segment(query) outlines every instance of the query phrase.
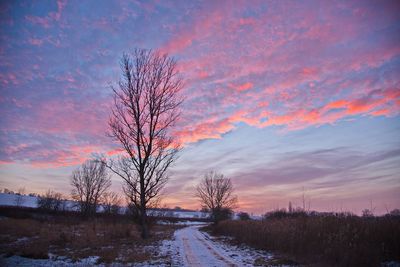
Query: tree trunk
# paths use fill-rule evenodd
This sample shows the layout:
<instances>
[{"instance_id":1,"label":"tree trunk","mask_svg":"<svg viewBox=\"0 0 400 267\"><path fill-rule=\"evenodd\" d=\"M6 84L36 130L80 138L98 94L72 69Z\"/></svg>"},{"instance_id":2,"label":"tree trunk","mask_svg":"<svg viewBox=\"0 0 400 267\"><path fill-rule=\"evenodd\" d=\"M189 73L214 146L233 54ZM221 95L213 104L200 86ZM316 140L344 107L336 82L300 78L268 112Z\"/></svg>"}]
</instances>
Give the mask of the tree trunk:
<instances>
[{"instance_id":1,"label":"tree trunk","mask_svg":"<svg viewBox=\"0 0 400 267\"><path fill-rule=\"evenodd\" d=\"M141 221L141 236L143 239L147 239L148 237L148 233L147 220L146 209L143 207L141 208L143 213L142 212Z\"/></svg>"},{"instance_id":2,"label":"tree trunk","mask_svg":"<svg viewBox=\"0 0 400 267\"><path fill-rule=\"evenodd\" d=\"M144 198L145 197L141 198L141 209L140 213L141 215L140 219L141 229L141 236L143 239L147 239L148 237L147 217L146 207L145 206Z\"/></svg>"},{"instance_id":3,"label":"tree trunk","mask_svg":"<svg viewBox=\"0 0 400 267\"><path fill-rule=\"evenodd\" d=\"M143 175L141 175L140 184L141 192L140 197L141 205L140 209L141 209L140 213L141 217L140 216L141 232L141 236L143 239L147 239L148 237L147 217L146 206L145 196L144 179Z\"/></svg>"}]
</instances>

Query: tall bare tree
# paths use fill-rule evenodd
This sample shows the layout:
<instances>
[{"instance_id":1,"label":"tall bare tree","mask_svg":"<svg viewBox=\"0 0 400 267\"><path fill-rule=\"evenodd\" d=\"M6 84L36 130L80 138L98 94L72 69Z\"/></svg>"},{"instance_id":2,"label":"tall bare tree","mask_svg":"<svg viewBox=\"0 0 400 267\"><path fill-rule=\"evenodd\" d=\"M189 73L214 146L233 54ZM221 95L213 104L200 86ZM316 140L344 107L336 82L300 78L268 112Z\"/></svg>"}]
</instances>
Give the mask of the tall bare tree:
<instances>
[{"instance_id":1,"label":"tall bare tree","mask_svg":"<svg viewBox=\"0 0 400 267\"><path fill-rule=\"evenodd\" d=\"M223 176L223 174L221 174L211 171L205 174L204 178L196 188L196 195L201 202L203 207L208 209L211 213L211 216L215 223L217 223L221 220L227 218L228 216L236 206L237 202L237 197L233 195L234 188L232 183L230 179Z\"/></svg>"},{"instance_id":2,"label":"tall bare tree","mask_svg":"<svg viewBox=\"0 0 400 267\"><path fill-rule=\"evenodd\" d=\"M114 94L114 104L109 122L112 137L121 144L125 154L116 160L109 160L106 165L116 174L124 180L124 191L138 211L142 232L142 238L148 238L147 218L147 206L158 197L168 178L167 170L175 160L180 147L178 142L170 132L180 114L179 107L182 102L180 91L182 87L182 82L176 67L176 61L172 58L151 50L137 49L131 54L125 54L122 58L121 63L122 77L117 88L112 87Z\"/></svg>"},{"instance_id":3,"label":"tall bare tree","mask_svg":"<svg viewBox=\"0 0 400 267\"><path fill-rule=\"evenodd\" d=\"M111 185L111 180L108 174L106 166L101 162L93 160L88 160L75 170L73 172L71 178L71 184L73 188L71 194L73 199L79 202L80 210L85 216L90 215L95 213L98 205L101 198Z\"/></svg>"}]
</instances>

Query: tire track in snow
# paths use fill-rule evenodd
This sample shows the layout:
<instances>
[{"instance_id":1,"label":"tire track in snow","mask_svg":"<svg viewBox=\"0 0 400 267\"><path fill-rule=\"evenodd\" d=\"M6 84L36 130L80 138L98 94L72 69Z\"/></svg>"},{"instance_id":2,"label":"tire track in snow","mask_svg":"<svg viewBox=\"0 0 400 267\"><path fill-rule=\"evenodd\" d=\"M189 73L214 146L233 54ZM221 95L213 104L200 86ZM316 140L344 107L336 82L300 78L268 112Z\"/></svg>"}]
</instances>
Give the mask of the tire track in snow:
<instances>
[{"instance_id":1,"label":"tire track in snow","mask_svg":"<svg viewBox=\"0 0 400 267\"><path fill-rule=\"evenodd\" d=\"M206 248L218 259L222 261L228 265L226 266L232 267L236 267L238 266L229 259L219 253L211 243L211 241L205 239L203 234L201 239L196 234L196 237L199 241L203 243Z\"/></svg>"},{"instance_id":2,"label":"tire track in snow","mask_svg":"<svg viewBox=\"0 0 400 267\"><path fill-rule=\"evenodd\" d=\"M206 239L205 235L201 234L196 226L187 227L176 232L175 236L178 246L181 246L180 252L181 252L182 263L184 266L205 267L220 266L235 267L239 266L235 261L228 256L224 255L224 251L220 248L210 239Z\"/></svg>"},{"instance_id":3,"label":"tire track in snow","mask_svg":"<svg viewBox=\"0 0 400 267\"><path fill-rule=\"evenodd\" d=\"M198 266L200 267L201 265L200 263L194 254L189 243L188 238L183 238L183 246L185 254L185 258L187 262L190 266Z\"/></svg>"}]
</instances>

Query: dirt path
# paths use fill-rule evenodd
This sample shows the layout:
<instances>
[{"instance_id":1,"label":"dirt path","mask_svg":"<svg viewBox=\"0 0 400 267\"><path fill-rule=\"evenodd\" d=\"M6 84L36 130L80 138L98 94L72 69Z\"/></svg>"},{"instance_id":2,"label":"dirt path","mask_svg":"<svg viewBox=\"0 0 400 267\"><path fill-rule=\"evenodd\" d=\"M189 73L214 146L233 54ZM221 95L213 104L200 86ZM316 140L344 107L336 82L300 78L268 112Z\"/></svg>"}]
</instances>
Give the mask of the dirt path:
<instances>
[{"instance_id":1,"label":"dirt path","mask_svg":"<svg viewBox=\"0 0 400 267\"><path fill-rule=\"evenodd\" d=\"M255 259L260 258L264 258L266 259L271 256L267 253L258 251L241 246L241 247L234 246L220 240L215 240L206 233L198 230L202 226L195 225L197 226L189 226L176 231L174 235L174 240L166 241L162 250L167 251L170 256L172 266L182 266L186 267L195 266L214 267L249 266L254 266Z\"/></svg>"},{"instance_id":2,"label":"dirt path","mask_svg":"<svg viewBox=\"0 0 400 267\"><path fill-rule=\"evenodd\" d=\"M184 266L193 266L197 267L204 266L238 266L236 262L227 255L226 255L224 251L202 233L198 230L198 226L191 226L180 230L175 233L175 238L180 248L181 255L183 258L183 262Z\"/></svg>"}]
</instances>

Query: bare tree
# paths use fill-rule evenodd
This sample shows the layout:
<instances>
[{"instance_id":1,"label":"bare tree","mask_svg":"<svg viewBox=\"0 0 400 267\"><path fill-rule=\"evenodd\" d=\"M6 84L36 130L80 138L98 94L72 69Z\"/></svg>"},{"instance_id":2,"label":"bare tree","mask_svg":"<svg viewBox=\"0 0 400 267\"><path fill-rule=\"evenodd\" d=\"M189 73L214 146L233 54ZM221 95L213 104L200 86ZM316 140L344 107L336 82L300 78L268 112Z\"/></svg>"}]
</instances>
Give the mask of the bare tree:
<instances>
[{"instance_id":1,"label":"bare tree","mask_svg":"<svg viewBox=\"0 0 400 267\"><path fill-rule=\"evenodd\" d=\"M108 214L118 214L120 209L120 206L122 201L120 197L117 193L113 192L105 192L102 199L102 204L104 212Z\"/></svg>"},{"instance_id":2,"label":"bare tree","mask_svg":"<svg viewBox=\"0 0 400 267\"><path fill-rule=\"evenodd\" d=\"M24 197L25 193L25 189L26 188L23 187L19 188L16 194L16 197L14 201L16 206L20 207L21 206L23 205L25 201Z\"/></svg>"},{"instance_id":3,"label":"bare tree","mask_svg":"<svg viewBox=\"0 0 400 267\"><path fill-rule=\"evenodd\" d=\"M124 180L124 191L138 211L142 230L142 238L148 238L147 218L147 207L158 197L168 178L167 170L175 160L180 147L176 139L171 135L170 130L176 122L180 114L179 109L182 99L179 94L182 87L182 82L176 67L176 61L169 57L150 50L136 49L131 55L125 54L121 61L122 78L117 89L112 87L114 94L114 104L109 122L112 138L121 144L125 154L116 160L109 160L106 165L116 174Z\"/></svg>"},{"instance_id":4,"label":"bare tree","mask_svg":"<svg viewBox=\"0 0 400 267\"><path fill-rule=\"evenodd\" d=\"M230 216L237 203L237 197L233 195L233 187L232 183L230 179L223 176L223 174L219 174L213 171L211 171L205 175L204 178L196 188L196 195L202 203L203 208L207 208L211 212L211 216L215 223Z\"/></svg>"},{"instance_id":5,"label":"bare tree","mask_svg":"<svg viewBox=\"0 0 400 267\"><path fill-rule=\"evenodd\" d=\"M40 195L37 199L37 202L38 208L48 211L57 211L61 210L63 205L63 201L62 194L60 193L55 192L49 189L44 195Z\"/></svg>"},{"instance_id":6,"label":"bare tree","mask_svg":"<svg viewBox=\"0 0 400 267\"><path fill-rule=\"evenodd\" d=\"M101 198L107 190L111 185L111 180L107 172L106 166L100 162L92 160L89 160L84 163L72 173L71 182L73 189L71 193L73 199L79 202L80 211L86 216L95 213L98 205Z\"/></svg>"}]
</instances>

